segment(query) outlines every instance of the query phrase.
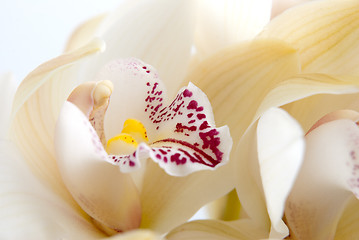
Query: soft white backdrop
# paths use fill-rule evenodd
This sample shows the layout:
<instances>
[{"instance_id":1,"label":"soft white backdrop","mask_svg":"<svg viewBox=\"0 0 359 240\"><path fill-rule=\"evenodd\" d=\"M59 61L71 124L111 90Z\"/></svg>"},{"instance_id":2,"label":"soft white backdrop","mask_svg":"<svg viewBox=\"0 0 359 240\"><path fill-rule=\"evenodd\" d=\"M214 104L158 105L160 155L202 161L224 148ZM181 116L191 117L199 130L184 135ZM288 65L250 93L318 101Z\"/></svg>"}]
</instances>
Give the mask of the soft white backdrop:
<instances>
[{"instance_id":1,"label":"soft white backdrop","mask_svg":"<svg viewBox=\"0 0 359 240\"><path fill-rule=\"evenodd\" d=\"M28 73L42 63L58 55L63 51L66 41L71 33L79 24L96 15L116 8L122 0L21 0L0 0L0 74L6 72L12 72L17 80L21 81Z\"/></svg>"}]
</instances>

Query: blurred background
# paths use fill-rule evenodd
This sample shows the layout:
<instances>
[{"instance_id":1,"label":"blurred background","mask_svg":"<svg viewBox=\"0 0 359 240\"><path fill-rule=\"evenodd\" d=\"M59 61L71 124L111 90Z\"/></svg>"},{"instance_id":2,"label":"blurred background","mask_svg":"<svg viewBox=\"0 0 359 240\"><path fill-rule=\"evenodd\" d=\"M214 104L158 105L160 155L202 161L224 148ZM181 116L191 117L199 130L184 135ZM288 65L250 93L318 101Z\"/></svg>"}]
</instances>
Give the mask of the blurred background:
<instances>
[{"instance_id":1,"label":"blurred background","mask_svg":"<svg viewBox=\"0 0 359 240\"><path fill-rule=\"evenodd\" d=\"M42 63L61 54L68 38L77 26L93 16L112 10L118 6L121 0L17 0L0 0L0 74L6 72L12 72L16 79L20 81L32 70Z\"/></svg>"}]
</instances>

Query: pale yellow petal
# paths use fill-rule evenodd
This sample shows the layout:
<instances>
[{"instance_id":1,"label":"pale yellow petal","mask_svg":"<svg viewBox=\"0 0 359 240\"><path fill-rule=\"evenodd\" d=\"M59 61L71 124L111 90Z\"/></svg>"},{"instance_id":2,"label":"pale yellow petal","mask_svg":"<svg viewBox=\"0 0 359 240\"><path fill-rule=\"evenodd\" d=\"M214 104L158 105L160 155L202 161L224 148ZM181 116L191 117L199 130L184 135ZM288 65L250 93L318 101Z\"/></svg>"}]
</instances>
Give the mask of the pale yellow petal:
<instances>
[{"instance_id":1,"label":"pale yellow petal","mask_svg":"<svg viewBox=\"0 0 359 240\"><path fill-rule=\"evenodd\" d=\"M288 10L273 20L259 36L261 38L277 38L288 42L299 51L301 64L303 71L308 72L316 72L336 74L353 74L359 72L359 1L355 0L328 0L326 1L311 1L307 3Z\"/></svg>"},{"instance_id":2,"label":"pale yellow petal","mask_svg":"<svg viewBox=\"0 0 359 240\"><path fill-rule=\"evenodd\" d=\"M234 141L238 140L250 123L258 106L269 90L278 83L299 71L299 65L297 55L295 50L283 42L270 40L259 40L230 47L219 52L203 62L191 73L187 79L195 84L206 93L211 102L216 120L217 125L229 125L231 133Z\"/></svg>"},{"instance_id":3,"label":"pale yellow petal","mask_svg":"<svg viewBox=\"0 0 359 240\"><path fill-rule=\"evenodd\" d=\"M15 140L24 156L27 163L35 174L59 194L69 201L73 201L63 184L57 168L54 155L53 138L56 120L61 107L73 88L78 84L79 66L90 56L100 51L103 47L103 42L96 40L77 50L54 59L40 66L27 76L27 78L21 83L15 96L13 108L13 121L11 137Z\"/></svg>"},{"instance_id":4,"label":"pale yellow petal","mask_svg":"<svg viewBox=\"0 0 359 240\"><path fill-rule=\"evenodd\" d=\"M270 107L284 106L283 108L289 112L292 116L300 122L305 131L309 129L315 122L327 113L340 109L350 108L354 110L358 108L357 103L359 88L358 81L359 77L353 76L331 76L323 74L300 74L280 84L275 88L266 96L258 110L255 119Z\"/></svg>"},{"instance_id":5,"label":"pale yellow petal","mask_svg":"<svg viewBox=\"0 0 359 240\"><path fill-rule=\"evenodd\" d=\"M145 228L149 228L159 232L166 232L189 219L204 205L209 202L219 198L233 189L235 181L234 176L235 176L234 167L235 161L229 161L229 163L219 168L214 171L206 170L194 173L184 177L174 177L169 175L160 168L157 164L152 161L148 161L146 167L144 179L146 179L143 184L141 193L142 207L142 220L141 227Z\"/></svg>"},{"instance_id":6,"label":"pale yellow petal","mask_svg":"<svg viewBox=\"0 0 359 240\"><path fill-rule=\"evenodd\" d=\"M334 240L351 240L357 238L359 235L359 200L353 196L349 201L340 219L337 227L335 236Z\"/></svg>"},{"instance_id":7,"label":"pale yellow petal","mask_svg":"<svg viewBox=\"0 0 359 240\"><path fill-rule=\"evenodd\" d=\"M101 14L90 19L84 23L77 27L70 37L65 48L65 52L68 52L76 49L81 47L91 41L96 35L104 21L107 16L107 14Z\"/></svg>"},{"instance_id":8,"label":"pale yellow petal","mask_svg":"<svg viewBox=\"0 0 359 240\"><path fill-rule=\"evenodd\" d=\"M201 59L208 56L223 48L239 42L239 41L250 40L263 29L270 19L271 7L271 1L265 0L254 0L250 1L244 0L223 0L219 1L215 0L199 0L196 13L197 17L195 39L195 44L196 50Z\"/></svg>"},{"instance_id":9,"label":"pale yellow petal","mask_svg":"<svg viewBox=\"0 0 359 240\"><path fill-rule=\"evenodd\" d=\"M166 237L169 240L231 240L235 240L239 239L244 240L256 240L268 237L268 232L256 225L255 222L246 219L236 221L228 222L216 220L203 220L190 222L182 225L176 228L169 233Z\"/></svg>"}]
</instances>

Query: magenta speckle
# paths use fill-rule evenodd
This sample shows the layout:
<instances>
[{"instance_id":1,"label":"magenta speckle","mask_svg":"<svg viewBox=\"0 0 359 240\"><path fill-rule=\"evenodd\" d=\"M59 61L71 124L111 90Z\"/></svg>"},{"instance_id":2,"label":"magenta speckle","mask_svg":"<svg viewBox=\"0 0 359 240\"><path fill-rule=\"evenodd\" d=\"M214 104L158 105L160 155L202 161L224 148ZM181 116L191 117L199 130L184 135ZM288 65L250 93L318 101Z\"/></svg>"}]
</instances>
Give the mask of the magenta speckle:
<instances>
[{"instance_id":1,"label":"magenta speckle","mask_svg":"<svg viewBox=\"0 0 359 240\"><path fill-rule=\"evenodd\" d=\"M199 130L203 130L210 127L207 121L205 121L200 125Z\"/></svg>"},{"instance_id":2,"label":"magenta speckle","mask_svg":"<svg viewBox=\"0 0 359 240\"><path fill-rule=\"evenodd\" d=\"M193 110L197 109L198 104L197 101L193 100L188 104L187 108L188 110L195 109Z\"/></svg>"},{"instance_id":3,"label":"magenta speckle","mask_svg":"<svg viewBox=\"0 0 359 240\"><path fill-rule=\"evenodd\" d=\"M207 117L206 116L205 114L197 114L197 118L200 120L201 120Z\"/></svg>"},{"instance_id":4,"label":"magenta speckle","mask_svg":"<svg viewBox=\"0 0 359 240\"><path fill-rule=\"evenodd\" d=\"M187 89L185 89L184 93L183 91L183 96L186 97L192 97L193 93Z\"/></svg>"}]
</instances>

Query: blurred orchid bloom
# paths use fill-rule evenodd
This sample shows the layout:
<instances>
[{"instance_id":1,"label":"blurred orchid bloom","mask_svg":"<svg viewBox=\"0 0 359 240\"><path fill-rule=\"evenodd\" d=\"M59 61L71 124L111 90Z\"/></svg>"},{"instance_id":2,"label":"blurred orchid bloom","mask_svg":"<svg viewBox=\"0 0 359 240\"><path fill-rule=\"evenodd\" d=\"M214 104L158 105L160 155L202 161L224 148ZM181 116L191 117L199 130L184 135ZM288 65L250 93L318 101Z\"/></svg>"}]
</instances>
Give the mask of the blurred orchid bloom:
<instances>
[{"instance_id":1,"label":"blurred orchid bloom","mask_svg":"<svg viewBox=\"0 0 359 240\"><path fill-rule=\"evenodd\" d=\"M82 239L104 238L115 231L143 228L151 230L134 230L118 235L113 239L158 239L157 233L161 234L186 221L203 205L225 194L234 188L234 162L230 161L214 171L185 171L185 177L176 177L171 175L184 175L160 165L166 160L160 163L154 150L160 143L153 142L173 137L166 132L171 128L147 126L145 121L150 121L142 116L145 109L149 114L152 110L143 107L145 92L134 93L135 81L123 87L111 69L101 76L105 67L115 59L136 57L150 64L141 66L151 69L151 75L155 73L151 66L157 69L163 83L162 88L167 90L168 100L176 98L175 93L184 85L183 80L189 69L217 51L239 41L253 38L270 19L271 1L262 0L252 1L170 1L163 0L138 1L123 2L118 10L110 14L97 17L84 24L73 35L64 54L39 66L24 79L18 89L13 102L12 129L10 136L14 143L2 145L3 162L1 212L0 236L6 238L22 238L30 236L37 239L59 238ZM133 149L126 153L117 150L117 146L127 142L115 138L121 133L130 135L138 143L124 149ZM202 92L192 85L188 85L186 95L200 96L196 110L208 105ZM123 199L132 208L128 211L123 205L111 210L115 200L123 198L122 193L128 193L129 199ZM156 161L138 162L130 162L132 153L149 156ZM98 155L92 154L93 144L104 159L112 154L116 161L110 163L99 160ZM104 117L110 95L111 99L106 116L115 113L113 117L108 117L115 129L109 131ZM110 109L116 97L120 98L125 112ZM130 217L131 221L120 223L118 227L112 224L118 216ZM149 142L145 145L134 137L148 132ZM176 134L194 141L182 122L183 129ZM140 164L139 173L122 173ZM148 74L141 68L134 72L129 70L128 75ZM151 79L149 86L138 83L143 91L155 86ZM121 126L129 118L134 118L129 128ZM110 139L108 152L102 151L108 146L100 145ZM105 201L109 206L97 207L98 201ZM81 137L91 132L90 143ZM127 169L113 165L118 163L127 164ZM98 194L113 194L114 198L104 195L96 196L96 188ZM129 107L130 101L141 104ZM208 128L213 121L209 113ZM103 170L105 179L98 180ZM88 157L89 165L81 162ZM94 116L100 123L91 120ZM143 125L147 131L140 130ZM160 105L149 105L155 108ZM117 91L124 95L116 95ZM107 80L113 81L113 86ZM210 145L203 147L211 149Z\"/></svg>"},{"instance_id":2,"label":"blurred orchid bloom","mask_svg":"<svg viewBox=\"0 0 359 240\"><path fill-rule=\"evenodd\" d=\"M235 238L248 239L285 238L290 232L283 220L286 200L293 186L301 166L303 149L302 130L308 131L316 121L326 114L339 109L347 109L358 110L359 85L358 62L359 40L358 36L359 28L359 1L326 0L328 1L311 1L287 10L272 20L258 36L252 41L227 48L208 58L189 74L187 80L199 86L211 99L213 110L216 114L216 123L221 125L225 122L229 125L234 143L231 159L235 159L237 172L236 188L241 207L243 218L233 222L217 221L196 221L187 223L168 234L168 239L184 239L193 236L211 238L231 239ZM284 125L272 134L272 138L264 143L259 140L257 129L257 121L269 108L281 106L301 124ZM353 215L346 219L354 225L359 216ZM356 235L347 226L348 236ZM228 234L223 233L222 229L228 229ZM221 224L221 229L213 227Z\"/></svg>"}]
</instances>

